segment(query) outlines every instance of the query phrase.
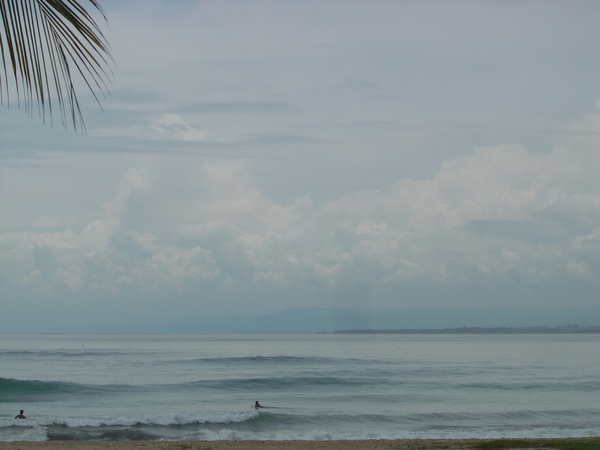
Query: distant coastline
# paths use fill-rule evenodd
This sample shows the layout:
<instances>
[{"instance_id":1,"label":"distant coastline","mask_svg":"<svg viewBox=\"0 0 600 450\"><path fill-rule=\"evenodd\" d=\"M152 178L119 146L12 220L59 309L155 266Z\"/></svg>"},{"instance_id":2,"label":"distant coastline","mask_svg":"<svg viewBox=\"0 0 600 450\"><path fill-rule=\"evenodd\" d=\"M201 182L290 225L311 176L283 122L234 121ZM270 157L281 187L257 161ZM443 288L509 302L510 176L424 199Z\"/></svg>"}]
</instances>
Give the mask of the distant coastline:
<instances>
[{"instance_id":1,"label":"distant coastline","mask_svg":"<svg viewBox=\"0 0 600 450\"><path fill-rule=\"evenodd\" d=\"M494 327L490 328L480 327L464 327L436 329L355 329L334 331L333 334L596 334L600 333L600 326L585 326L581 327L575 324L573 325L550 327L539 326L537 327Z\"/></svg>"}]
</instances>

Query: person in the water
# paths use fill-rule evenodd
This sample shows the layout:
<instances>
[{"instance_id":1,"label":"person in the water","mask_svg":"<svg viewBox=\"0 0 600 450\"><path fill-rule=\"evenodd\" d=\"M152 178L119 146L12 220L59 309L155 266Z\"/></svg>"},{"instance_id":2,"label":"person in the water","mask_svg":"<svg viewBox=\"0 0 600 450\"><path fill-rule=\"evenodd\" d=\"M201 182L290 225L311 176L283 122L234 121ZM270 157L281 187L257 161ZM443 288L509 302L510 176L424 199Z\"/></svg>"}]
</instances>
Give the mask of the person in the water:
<instances>
[{"instance_id":1,"label":"person in the water","mask_svg":"<svg viewBox=\"0 0 600 450\"><path fill-rule=\"evenodd\" d=\"M260 405L259 401L256 401L254 405L255 408L261 408L264 406Z\"/></svg>"},{"instance_id":2,"label":"person in the water","mask_svg":"<svg viewBox=\"0 0 600 450\"><path fill-rule=\"evenodd\" d=\"M14 418L17 419L27 419L27 418L24 414L24 410L20 410L20 413Z\"/></svg>"}]
</instances>

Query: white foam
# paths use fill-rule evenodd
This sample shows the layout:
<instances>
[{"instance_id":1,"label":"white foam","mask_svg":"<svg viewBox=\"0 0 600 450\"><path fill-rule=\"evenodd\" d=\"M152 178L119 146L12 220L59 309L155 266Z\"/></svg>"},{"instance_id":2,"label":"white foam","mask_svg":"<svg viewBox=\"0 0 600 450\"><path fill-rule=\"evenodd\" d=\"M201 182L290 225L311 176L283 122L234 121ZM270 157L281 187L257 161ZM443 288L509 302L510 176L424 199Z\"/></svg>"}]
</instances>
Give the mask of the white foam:
<instances>
[{"instance_id":1,"label":"white foam","mask_svg":"<svg viewBox=\"0 0 600 450\"><path fill-rule=\"evenodd\" d=\"M217 440L230 440L234 441L253 440L295 440L318 441L334 440L403 439L501 439L548 438L591 437L600 435L600 427L569 430L554 428L546 428L522 430L491 429L451 430L421 431L367 432L333 432L322 430L313 430L305 432L281 431L265 432L240 431L228 429L224 429L217 431L202 429L189 439L210 441Z\"/></svg>"},{"instance_id":2,"label":"white foam","mask_svg":"<svg viewBox=\"0 0 600 450\"><path fill-rule=\"evenodd\" d=\"M28 428L33 427L39 425L37 421L31 419L25 420L14 419L10 418L11 419L0 419L0 428L11 427L21 427Z\"/></svg>"},{"instance_id":3,"label":"white foam","mask_svg":"<svg viewBox=\"0 0 600 450\"><path fill-rule=\"evenodd\" d=\"M48 440L47 428L39 426L30 426L26 427L22 426L20 427L2 428L0 432L0 441L6 441L10 442L15 441L44 441Z\"/></svg>"},{"instance_id":4,"label":"white foam","mask_svg":"<svg viewBox=\"0 0 600 450\"><path fill-rule=\"evenodd\" d=\"M84 418L70 417L65 418L59 417L43 419L38 420L37 424L49 426L54 425L63 426L71 428L113 426L157 425L162 426L200 424L218 424L241 423L256 418L259 412L253 411L248 412L234 412L205 414L193 416L186 416L175 412L159 415L146 415L137 417L133 416L99 417Z\"/></svg>"}]
</instances>

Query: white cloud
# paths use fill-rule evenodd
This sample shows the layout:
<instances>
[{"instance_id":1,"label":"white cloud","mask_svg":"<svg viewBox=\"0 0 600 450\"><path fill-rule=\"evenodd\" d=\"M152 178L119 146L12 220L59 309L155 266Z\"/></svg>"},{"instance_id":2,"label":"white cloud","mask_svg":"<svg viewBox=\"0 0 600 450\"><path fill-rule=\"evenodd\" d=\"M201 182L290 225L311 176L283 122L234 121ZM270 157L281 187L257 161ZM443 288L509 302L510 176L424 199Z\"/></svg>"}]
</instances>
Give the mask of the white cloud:
<instances>
[{"instance_id":1,"label":"white cloud","mask_svg":"<svg viewBox=\"0 0 600 450\"><path fill-rule=\"evenodd\" d=\"M160 138L165 139L198 142L205 140L207 133L207 131L191 125L184 121L182 117L176 114L162 114L150 128L154 132L149 134L155 139Z\"/></svg>"},{"instance_id":2,"label":"white cloud","mask_svg":"<svg viewBox=\"0 0 600 450\"><path fill-rule=\"evenodd\" d=\"M467 283L478 277L499 280L517 278L534 284L572 277L590 280L600 275L600 255L582 243L597 240L600 227L600 194L573 192L569 187L585 170L576 150L557 149L548 153L530 152L517 144L474 149L472 153L444 163L439 173L429 180L401 179L387 190L362 191L346 195L334 201L316 204L306 195L287 205L279 205L265 197L252 175L252 166L247 161L217 160L199 165L203 189L189 194L187 221L160 237L149 230L165 219L161 211L169 212L169 195L164 196L161 205L145 201L165 186L158 180L166 175L158 170L152 183L146 170L134 167L126 171L113 199L104 203L104 216L86 226L82 231L6 233L2 237L5 246L27 251L41 245L57 250L68 249L69 253L58 257L54 275L40 284L38 272L25 269L20 276L22 286L35 281L43 291L85 290L93 277L94 290L131 286L170 290L187 283L209 283L239 290L297 289L315 283L333 287L351 281L379 286L400 285L411 280ZM153 224L135 223L137 231L128 228L132 223L120 220L129 207L138 210L149 206ZM179 190L196 181L181 178L173 189Z\"/></svg>"},{"instance_id":3,"label":"white cloud","mask_svg":"<svg viewBox=\"0 0 600 450\"><path fill-rule=\"evenodd\" d=\"M97 129L92 132L93 136L108 138L125 138L138 140L188 142L204 142L209 131L197 125L190 124L179 115L170 113L166 113L158 116L149 118L144 125L135 124L126 128L122 127L117 127Z\"/></svg>"},{"instance_id":4,"label":"white cloud","mask_svg":"<svg viewBox=\"0 0 600 450\"><path fill-rule=\"evenodd\" d=\"M103 207L106 218L109 224L113 227L117 225L128 200L134 190L144 188L147 184L144 170L139 168L130 168L123 174L121 183L117 189L117 194L115 198L105 203Z\"/></svg>"}]
</instances>

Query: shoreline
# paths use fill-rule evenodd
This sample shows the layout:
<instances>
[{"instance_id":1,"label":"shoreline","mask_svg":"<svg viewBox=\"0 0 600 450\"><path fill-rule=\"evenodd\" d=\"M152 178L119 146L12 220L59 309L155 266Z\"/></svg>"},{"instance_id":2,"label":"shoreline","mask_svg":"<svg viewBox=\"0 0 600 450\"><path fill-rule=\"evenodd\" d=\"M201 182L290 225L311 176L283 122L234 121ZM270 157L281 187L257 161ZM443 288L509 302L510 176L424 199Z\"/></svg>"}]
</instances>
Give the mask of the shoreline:
<instances>
[{"instance_id":1,"label":"shoreline","mask_svg":"<svg viewBox=\"0 0 600 450\"><path fill-rule=\"evenodd\" d=\"M308 441L302 440L278 441L274 440L220 441L12 441L0 441L0 450L22 450L45 449L49 450L68 449L100 450L108 449L123 450L128 449L151 450L257 450L261 449L272 450L278 449L299 450L413 450L463 450L483 448L530 449L546 449L561 448L560 444L581 445L573 448L579 448L583 450L587 448L600 448L600 437L588 437L586 438L567 438L487 439L437 439L351 440ZM495 446L495 441L501 445Z\"/></svg>"}]
</instances>

